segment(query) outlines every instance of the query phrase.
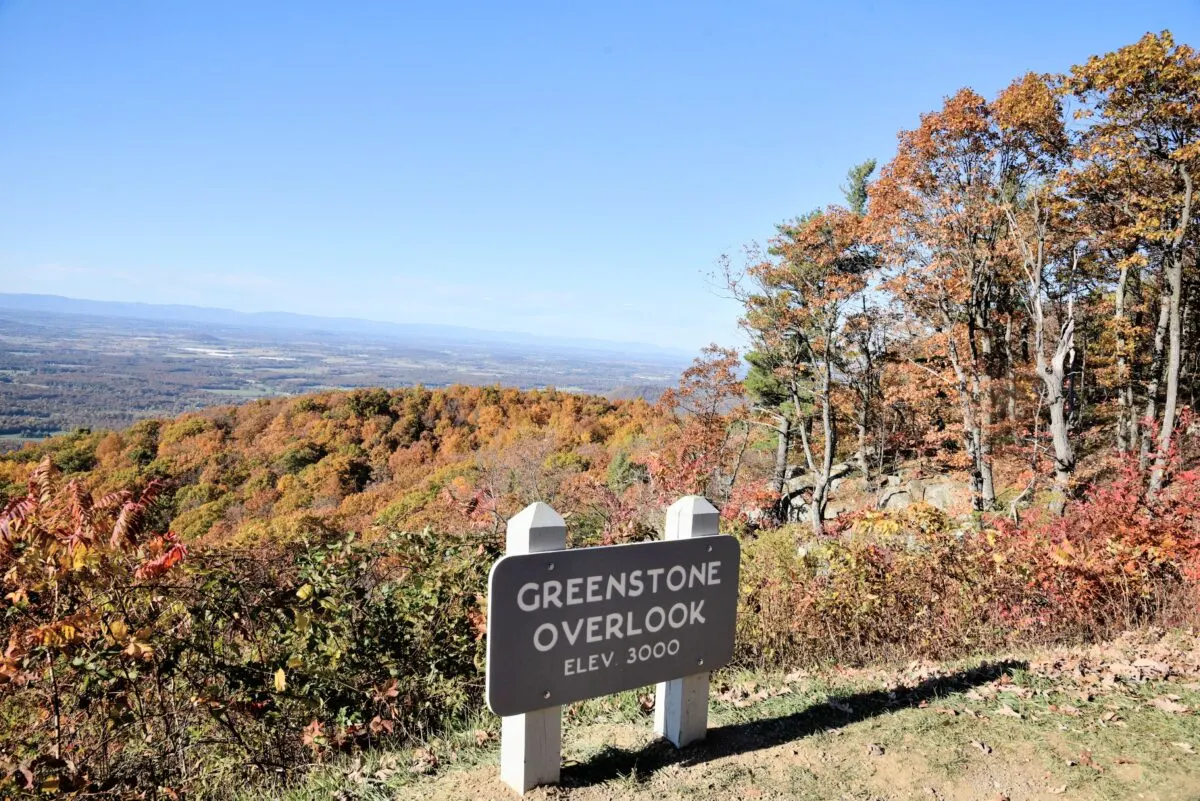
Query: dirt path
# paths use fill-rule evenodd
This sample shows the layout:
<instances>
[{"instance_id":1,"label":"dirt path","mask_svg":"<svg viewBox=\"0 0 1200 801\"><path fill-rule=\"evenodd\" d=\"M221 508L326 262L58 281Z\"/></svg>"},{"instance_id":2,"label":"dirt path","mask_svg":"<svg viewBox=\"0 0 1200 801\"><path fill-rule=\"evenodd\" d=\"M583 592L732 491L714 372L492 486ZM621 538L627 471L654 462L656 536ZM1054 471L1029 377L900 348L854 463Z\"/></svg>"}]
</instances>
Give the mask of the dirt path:
<instances>
[{"instance_id":1,"label":"dirt path","mask_svg":"<svg viewBox=\"0 0 1200 801\"><path fill-rule=\"evenodd\" d=\"M715 679L707 742L681 751L652 737L648 696L635 694L573 706L566 713L562 785L534 790L527 799L638 799L943 799L947 801L1051 799L1200 799L1200 636L1150 632L1091 649L1050 651L948 666L914 664L898 670L872 670L762 677L736 675ZM486 728L460 733L411 752L386 754L347 766L327 768L288 797L506 799L517 797L499 782L494 734Z\"/></svg>"}]
</instances>

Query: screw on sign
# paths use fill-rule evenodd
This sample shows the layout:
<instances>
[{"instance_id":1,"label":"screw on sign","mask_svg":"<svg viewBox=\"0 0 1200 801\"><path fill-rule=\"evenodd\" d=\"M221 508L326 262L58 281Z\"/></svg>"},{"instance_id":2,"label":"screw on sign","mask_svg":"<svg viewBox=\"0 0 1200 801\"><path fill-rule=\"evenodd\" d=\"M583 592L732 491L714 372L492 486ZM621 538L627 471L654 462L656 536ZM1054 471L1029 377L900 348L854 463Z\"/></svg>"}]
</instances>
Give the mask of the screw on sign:
<instances>
[{"instance_id":1,"label":"screw on sign","mask_svg":"<svg viewBox=\"0 0 1200 801\"><path fill-rule=\"evenodd\" d=\"M703 737L707 722L708 671L726 663L732 656L736 615L740 550L735 538L717 535L718 512L702 498L688 495L668 510L666 541L563 551L566 531L560 516L544 504L533 504L509 522L508 554L494 565L489 580L487 702L504 719L501 778L520 793L532 786L557 782L561 732L560 705L657 683L656 730L680 747Z\"/></svg>"}]
</instances>

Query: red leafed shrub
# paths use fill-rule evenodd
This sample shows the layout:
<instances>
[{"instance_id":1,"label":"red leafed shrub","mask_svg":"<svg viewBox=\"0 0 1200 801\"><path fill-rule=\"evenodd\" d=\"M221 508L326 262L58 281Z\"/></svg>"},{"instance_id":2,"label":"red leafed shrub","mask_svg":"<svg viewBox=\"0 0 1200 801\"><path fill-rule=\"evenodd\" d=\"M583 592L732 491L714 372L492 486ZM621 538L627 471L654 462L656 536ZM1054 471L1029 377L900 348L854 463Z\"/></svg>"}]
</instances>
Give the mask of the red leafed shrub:
<instances>
[{"instance_id":1,"label":"red leafed shrub","mask_svg":"<svg viewBox=\"0 0 1200 801\"><path fill-rule=\"evenodd\" d=\"M170 533L152 538L146 545L148 559L134 571L135 578L142 580L161 576L183 560L187 552L186 546L178 541L176 535Z\"/></svg>"},{"instance_id":2,"label":"red leafed shrub","mask_svg":"<svg viewBox=\"0 0 1200 801\"><path fill-rule=\"evenodd\" d=\"M1147 493L1145 477L1132 459L1109 484L1094 487L1083 499L1069 505L1064 516L1044 514L1017 525L1005 520L996 525L996 554L998 564L1022 584L1022 592L1009 609L1014 623L1041 633L1097 636L1151 618L1169 617L1188 610L1177 608L1188 593L1181 591L1200 577L1200 470L1177 471L1170 484L1153 497Z\"/></svg>"},{"instance_id":3,"label":"red leafed shrub","mask_svg":"<svg viewBox=\"0 0 1200 801\"><path fill-rule=\"evenodd\" d=\"M778 524L777 513L780 495L763 482L746 482L735 486L731 492L728 500L720 511L723 519L749 523L761 528L767 528Z\"/></svg>"},{"instance_id":4,"label":"red leafed shrub","mask_svg":"<svg viewBox=\"0 0 1200 801\"><path fill-rule=\"evenodd\" d=\"M802 527L788 526L760 534L744 543L742 605L739 620L739 651L749 661L858 664L890 658L944 658L976 650L1044 641L1094 639L1148 623L1194 623L1200 576L1200 470L1174 470L1171 483L1152 498L1135 463L1120 471L1115 480L1067 506L1065 516L1040 515L1016 524L1006 518L989 522L980 530L920 503L899 511L862 511L844 516L819 539Z\"/></svg>"},{"instance_id":5,"label":"red leafed shrub","mask_svg":"<svg viewBox=\"0 0 1200 801\"><path fill-rule=\"evenodd\" d=\"M118 747L87 724L96 716L106 721L106 736L118 731L127 717L143 717L134 726L156 726L134 685L139 676L156 674L162 656L161 634L173 625L172 609L160 601L154 584L182 561L187 551L170 535L146 538L153 506L161 486L153 481L139 493L123 490L94 498L77 479L61 485L48 457L32 472L26 494L9 502L0 515L0 569L7 606L8 644L0 663L0 697L7 719L27 714L28 724L4 730L0 746L6 755L24 755L13 773L18 789L65 793L96 786L94 768Z\"/></svg>"}]
</instances>

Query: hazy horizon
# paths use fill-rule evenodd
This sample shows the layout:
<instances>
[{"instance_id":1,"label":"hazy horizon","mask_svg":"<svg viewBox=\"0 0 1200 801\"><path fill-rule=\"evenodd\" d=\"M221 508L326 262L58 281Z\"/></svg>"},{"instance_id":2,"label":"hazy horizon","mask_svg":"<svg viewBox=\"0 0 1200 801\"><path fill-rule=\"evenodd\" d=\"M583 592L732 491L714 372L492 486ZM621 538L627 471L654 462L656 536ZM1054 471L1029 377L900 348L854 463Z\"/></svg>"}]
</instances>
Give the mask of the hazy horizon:
<instances>
[{"instance_id":1,"label":"hazy horizon","mask_svg":"<svg viewBox=\"0 0 1200 801\"><path fill-rule=\"evenodd\" d=\"M379 320L362 317L313 315L273 309L247 311L182 303L153 303L142 301L111 301L47 293L22 293L0 292L0 310L37 311L73 315L97 315L160 321L172 320L165 312L187 310L200 313L215 313L221 317L220 323L235 326L253 326L271 329L308 328L333 332L389 334L394 336L421 331L432 333L460 332L463 337L472 334L483 335L480 341L491 339L511 343L524 340L544 346L555 343L568 347L617 350L622 349L660 354L665 358L681 358L693 354L685 349L615 338L559 337L525 331L493 329L467 325ZM210 316L199 314L179 320L183 322L217 321Z\"/></svg>"}]
</instances>

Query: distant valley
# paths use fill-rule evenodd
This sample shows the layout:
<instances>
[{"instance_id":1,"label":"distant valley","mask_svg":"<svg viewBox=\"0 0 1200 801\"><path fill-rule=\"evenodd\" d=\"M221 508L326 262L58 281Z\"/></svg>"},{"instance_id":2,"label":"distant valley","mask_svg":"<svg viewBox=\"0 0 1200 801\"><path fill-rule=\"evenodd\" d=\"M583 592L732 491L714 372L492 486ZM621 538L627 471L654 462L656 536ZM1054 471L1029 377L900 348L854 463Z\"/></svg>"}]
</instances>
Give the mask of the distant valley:
<instances>
[{"instance_id":1,"label":"distant valley","mask_svg":"<svg viewBox=\"0 0 1200 801\"><path fill-rule=\"evenodd\" d=\"M80 427L122 428L145 416L166 416L211 405L335 388L424 384L433 387L458 383L528 388L548 386L615 397L654 397L675 381L688 354L643 344L543 337L448 326L391 324L349 319L283 314L245 314L221 309L82 301L52 296L0 294L0 447Z\"/></svg>"}]
</instances>

